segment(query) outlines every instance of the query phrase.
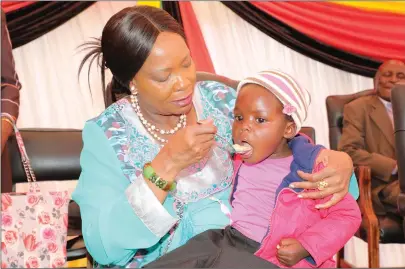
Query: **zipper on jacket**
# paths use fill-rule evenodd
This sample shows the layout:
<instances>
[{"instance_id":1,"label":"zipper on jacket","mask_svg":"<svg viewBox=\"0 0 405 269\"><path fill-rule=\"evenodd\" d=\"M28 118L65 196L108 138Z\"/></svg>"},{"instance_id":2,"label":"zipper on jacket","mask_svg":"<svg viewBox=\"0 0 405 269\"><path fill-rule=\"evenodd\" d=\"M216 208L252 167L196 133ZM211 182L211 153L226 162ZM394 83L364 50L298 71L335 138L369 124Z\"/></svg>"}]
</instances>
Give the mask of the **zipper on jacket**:
<instances>
[{"instance_id":1,"label":"zipper on jacket","mask_svg":"<svg viewBox=\"0 0 405 269\"><path fill-rule=\"evenodd\" d=\"M261 244L259 248L255 253L255 254L262 248L262 244L266 237L271 236L272 229L271 231L271 224L273 220L274 216L274 212L276 211L279 199L279 197L282 193L284 190L289 189L294 193L298 195L298 193L293 190L289 188L283 188L279 193L276 199L276 202L271 214L267 231L261 242Z\"/></svg>"}]
</instances>

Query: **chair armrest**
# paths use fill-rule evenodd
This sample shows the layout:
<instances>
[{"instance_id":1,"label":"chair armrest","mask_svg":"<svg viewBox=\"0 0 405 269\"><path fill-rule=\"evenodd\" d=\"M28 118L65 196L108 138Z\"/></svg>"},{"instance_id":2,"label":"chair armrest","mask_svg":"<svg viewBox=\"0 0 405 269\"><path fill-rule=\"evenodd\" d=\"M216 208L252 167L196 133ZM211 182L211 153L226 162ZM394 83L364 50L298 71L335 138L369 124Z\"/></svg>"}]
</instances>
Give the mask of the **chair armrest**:
<instances>
[{"instance_id":1,"label":"chair armrest","mask_svg":"<svg viewBox=\"0 0 405 269\"><path fill-rule=\"evenodd\" d=\"M359 186L360 195L359 198L359 204L361 211L362 209L362 214L366 214L370 213L371 215L375 215L372 205L371 186L371 171L370 167L366 166L359 166L355 168L355 170L356 176L358 180Z\"/></svg>"},{"instance_id":2,"label":"chair armrest","mask_svg":"<svg viewBox=\"0 0 405 269\"><path fill-rule=\"evenodd\" d=\"M377 217L374 211L372 203L371 186L371 171L370 167L366 166L357 166L356 169L356 175L359 181L359 188L360 194L359 201L359 205L363 218L363 224L367 231L367 239L368 243L372 242L379 243L380 239L380 235L379 222Z\"/></svg>"}]
</instances>

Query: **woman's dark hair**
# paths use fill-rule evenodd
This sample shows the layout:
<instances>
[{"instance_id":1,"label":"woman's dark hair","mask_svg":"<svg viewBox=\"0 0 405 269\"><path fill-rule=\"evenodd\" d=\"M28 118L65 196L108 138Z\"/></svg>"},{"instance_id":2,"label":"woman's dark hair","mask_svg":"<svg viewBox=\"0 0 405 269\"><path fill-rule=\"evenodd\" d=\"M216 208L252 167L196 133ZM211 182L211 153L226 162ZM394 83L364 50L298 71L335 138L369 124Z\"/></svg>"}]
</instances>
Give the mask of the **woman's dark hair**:
<instances>
[{"instance_id":1,"label":"woman's dark hair","mask_svg":"<svg viewBox=\"0 0 405 269\"><path fill-rule=\"evenodd\" d=\"M112 94L130 93L129 88L129 83L140 69L149 55L154 44L158 36L161 32L170 32L178 34L185 39L184 31L181 25L168 13L162 9L148 6L136 6L126 8L112 16L104 27L101 38L92 40L81 45L85 50L90 50L85 56L80 65L78 73L79 75L86 61L90 59L88 75L89 80L90 68L95 59L101 68L102 89L105 90L105 69L109 68L113 75L111 84L112 88Z\"/></svg>"}]
</instances>

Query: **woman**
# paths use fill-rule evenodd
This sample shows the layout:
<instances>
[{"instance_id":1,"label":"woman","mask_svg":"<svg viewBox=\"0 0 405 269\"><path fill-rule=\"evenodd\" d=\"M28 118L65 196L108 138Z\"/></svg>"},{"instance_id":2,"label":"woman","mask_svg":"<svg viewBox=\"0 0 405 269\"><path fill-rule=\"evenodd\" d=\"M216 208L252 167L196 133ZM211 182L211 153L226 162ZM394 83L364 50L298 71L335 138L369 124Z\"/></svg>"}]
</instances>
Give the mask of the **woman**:
<instances>
[{"instance_id":1,"label":"woman","mask_svg":"<svg viewBox=\"0 0 405 269\"><path fill-rule=\"evenodd\" d=\"M126 98L122 99L109 107L99 116L87 122L83 130L84 147L81 156L82 173L72 198L80 205L83 222L83 234L88 251L98 263L104 266L140 267L187 242L190 238L208 229L224 228L229 222L229 200L233 170L232 161L226 149L231 140L231 129L232 111L235 100L235 91L219 83L211 82L196 83L196 71L180 25L165 11L147 6L136 6L119 11L106 23L100 41L85 58L96 57L101 60L102 77L104 78L104 68L109 68L114 76L114 91L131 94ZM329 157L329 168L316 175L299 174L309 181L296 184L297 188L317 189L320 181L326 188L321 192L314 192L303 198L318 198L333 194L334 198L323 206L330 206L338 201L347 193L352 167L351 159L345 154L326 150L317 158L322 159Z\"/></svg>"}]
</instances>

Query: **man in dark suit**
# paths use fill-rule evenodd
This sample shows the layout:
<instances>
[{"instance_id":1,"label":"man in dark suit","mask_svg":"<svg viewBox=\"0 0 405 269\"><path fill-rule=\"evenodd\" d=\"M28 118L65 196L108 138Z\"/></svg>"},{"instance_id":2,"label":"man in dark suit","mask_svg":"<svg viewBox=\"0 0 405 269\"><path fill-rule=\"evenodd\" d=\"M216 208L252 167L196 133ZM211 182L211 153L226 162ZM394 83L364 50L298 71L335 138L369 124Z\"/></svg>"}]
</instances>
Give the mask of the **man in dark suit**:
<instances>
[{"instance_id":1,"label":"man in dark suit","mask_svg":"<svg viewBox=\"0 0 405 269\"><path fill-rule=\"evenodd\" d=\"M397 215L397 198L400 192L397 170L398 172L395 151L392 107L391 102L391 90L395 84L401 81L405 81L405 63L398 60L390 60L383 63L378 70L374 79L374 87L377 94L358 98L344 107L343 133L338 148L350 155L353 161L354 165L366 165L371 168L372 176L372 197L374 210L377 215L385 215L388 211Z\"/></svg>"}]
</instances>

